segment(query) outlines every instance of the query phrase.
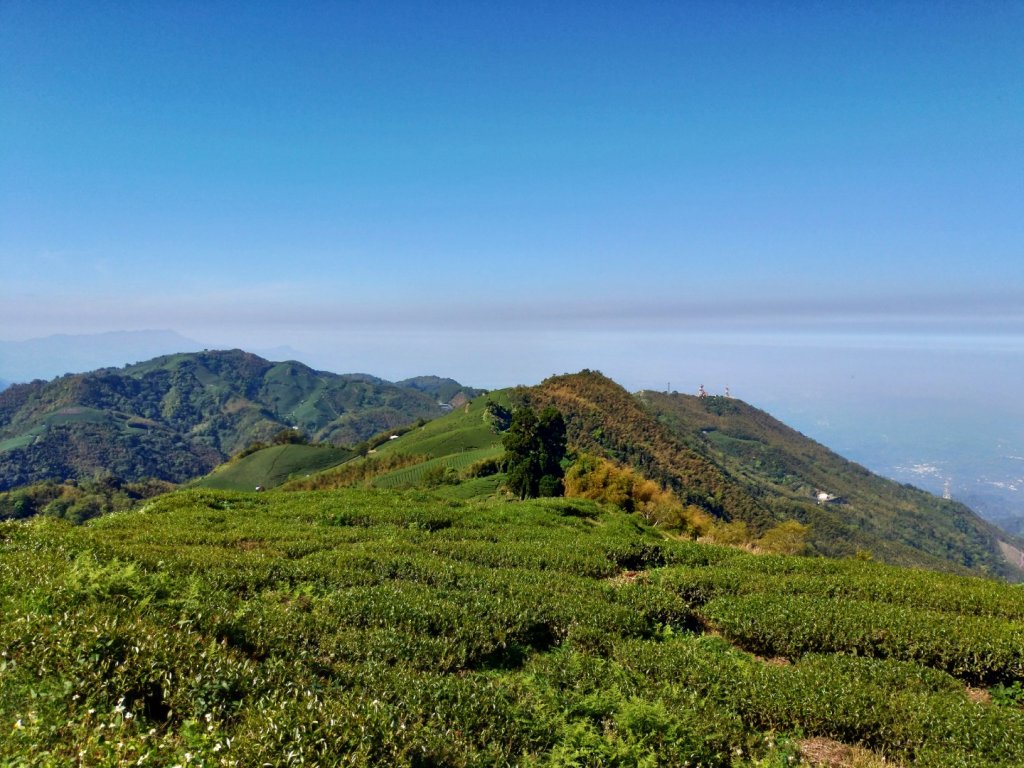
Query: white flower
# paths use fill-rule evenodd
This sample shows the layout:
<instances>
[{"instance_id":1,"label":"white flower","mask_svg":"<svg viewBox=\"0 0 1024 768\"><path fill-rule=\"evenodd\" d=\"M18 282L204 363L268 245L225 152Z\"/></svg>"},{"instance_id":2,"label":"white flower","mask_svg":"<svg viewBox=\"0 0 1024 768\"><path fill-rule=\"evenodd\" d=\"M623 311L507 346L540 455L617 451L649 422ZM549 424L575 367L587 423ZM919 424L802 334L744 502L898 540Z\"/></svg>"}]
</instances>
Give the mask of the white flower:
<instances>
[{"instance_id":1,"label":"white flower","mask_svg":"<svg viewBox=\"0 0 1024 768\"><path fill-rule=\"evenodd\" d=\"M18 719L14 724L13 729L15 730L19 730L24 729L24 726L21 719Z\"/></svg>"}]
</instances>

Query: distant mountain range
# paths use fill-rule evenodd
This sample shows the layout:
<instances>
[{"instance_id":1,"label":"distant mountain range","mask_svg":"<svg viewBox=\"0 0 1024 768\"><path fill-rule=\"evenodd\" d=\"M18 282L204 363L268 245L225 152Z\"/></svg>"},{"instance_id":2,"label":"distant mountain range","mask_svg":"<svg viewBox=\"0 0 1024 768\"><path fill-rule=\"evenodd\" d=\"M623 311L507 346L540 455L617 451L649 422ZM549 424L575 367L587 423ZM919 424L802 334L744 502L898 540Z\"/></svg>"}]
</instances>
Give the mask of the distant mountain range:
<instances>
[{"instance_id":1,"label":"distant mountain range","mask_svg":"<svg viewBox=\"0 0 1024 768\"><path fill-rule=\"evenodd\" d=\"M283 430L296 429L310 439L340 445L354 445L380 431L439 415L479 391L445 378L421 377L404 386L363 374L341 375L317 371L295 361L275 363L239 350L173 354L133 365L14 385L0 393L0 490L43 480L87 478L108 473L129 481L151 477L178 483L202 475L227 458L255 441L267 441Z\"/></svg>"}]
</instances>

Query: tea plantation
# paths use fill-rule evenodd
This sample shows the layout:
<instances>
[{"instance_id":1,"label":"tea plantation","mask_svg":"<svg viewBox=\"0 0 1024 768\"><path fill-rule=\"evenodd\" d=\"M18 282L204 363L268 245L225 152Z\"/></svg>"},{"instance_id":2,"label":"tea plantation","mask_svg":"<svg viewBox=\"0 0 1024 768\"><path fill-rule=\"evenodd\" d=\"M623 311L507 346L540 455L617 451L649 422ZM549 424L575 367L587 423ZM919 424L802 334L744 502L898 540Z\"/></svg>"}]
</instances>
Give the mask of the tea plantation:
<instances>
[{"instance_id":1,"label":"tea plantation","mask_svg":"<svg viewBox=\"0 0 1024 768\"><path fill-rule=\"evenodd\" d=\"M668 538L629 515L581 501L457 501L422 492L372 489L258 494L205 490L182 491L77 527L52 518L0 524L0 765L701 766L786 766L802 763L801 747L815 737L856 748L857 765L1024 766L1024 590L1006 584L850 560L765 556Z\"/></svg>"}]
</instances>

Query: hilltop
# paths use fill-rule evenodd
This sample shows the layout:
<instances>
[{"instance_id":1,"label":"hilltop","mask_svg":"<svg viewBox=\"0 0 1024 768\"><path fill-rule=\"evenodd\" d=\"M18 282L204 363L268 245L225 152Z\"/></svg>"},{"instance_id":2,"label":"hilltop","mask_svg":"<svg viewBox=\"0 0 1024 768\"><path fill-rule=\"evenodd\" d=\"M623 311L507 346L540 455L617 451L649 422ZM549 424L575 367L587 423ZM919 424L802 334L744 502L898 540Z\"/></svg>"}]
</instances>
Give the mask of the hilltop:
<instances>
[{"instance_id":1,"label":"hilltop","mask_svg":"<svg viewBox=\"0 0 1024 768\"><path fill-rule=\"evenodd\" d=\"M442 388L451 398L479 393L447 379L434 390L399 385L365 374L342 375L315 370L295 361L273 362L239 350L168 355L131 365L12 386L0 393L0 490L44 480L85 478L108 473L129 481L150 477L179 482L203 475L235 453L258 441L269 442L281 430L296 430L309 440L351 447L379 431L442 414L451 406L438 398Z\"/></svg>"},{"instance_id":2,"label":"hilltop","mask_svg":"<svg viewBox=\"0 0 1024 768\"><path fill-rule=\"evenodd\" d=\"M670 491L681 503L723 523L742 523L751 541L787 520L806 525L806 553L834 557L869 556L888 563L1020 578L1023 574L1007 560L1001 541L1021 549L1024 543L980 518L964 505L876 476L741 400L648 392L632 394L600 373L587 371L550 378L536 386L492 392L459 409L380 445L374 454L285 487L300 489L327 488L356 484L388 488L417 487L425 483L446 485L449 497L470 498L495 494L503 479L495 465L502 453L500 428L494 423L492 407L554 406L564 415L570 451L575 455L595 455L628 469Z\"/></svg>"}]
</instances>

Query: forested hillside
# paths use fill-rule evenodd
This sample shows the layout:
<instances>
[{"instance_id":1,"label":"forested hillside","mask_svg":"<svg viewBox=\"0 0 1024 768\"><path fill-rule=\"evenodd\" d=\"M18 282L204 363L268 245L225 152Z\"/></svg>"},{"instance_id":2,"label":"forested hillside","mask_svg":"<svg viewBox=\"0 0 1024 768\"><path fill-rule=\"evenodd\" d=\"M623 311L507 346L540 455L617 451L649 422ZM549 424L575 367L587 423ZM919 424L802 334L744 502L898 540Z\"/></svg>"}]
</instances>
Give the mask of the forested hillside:
<instances>
[{"instance_id":1,"label":"forested hillside","mask_svg":"<svg viewBox=\"0 0 1024 768\"><path fill-rule=\"evenodd\" d=\"M808 524L810 551L829 556L851 556L860 551L887 562L935 568L955 568L1019 579L1022 574L1009 563L999 547L999 539L1021 543L986 522L964 506L882 478L850 462L741 401L719 397L706 398L645 392L633 395L597 372L552 377L536 387L518 390L524 402L558 407L565 416L571 446L578 451L596 452L633 467L675 491L684 502L698 506L718 518L744 522L756 535L786 519Z\"/></svg>"},{"instance_id":2,"label":"forested hillside","mask_svg":"<svg viewBox=\"0 0 1024 768\"><path fill-rule=\"evenodd\" d=\"M279 431L292 428L308 439L338 445L353 445L382 430L442 414L446 405L435 392L400 386L362 374L341 375L317 371L297 362L274 363L238 350L165 356L140 364L12 386L0 394L0 490L48 479L88 478L107 473L129 481L149 477L178 482L202 475L236 452L257 441L269 441ZM444 387L445 393L459 391L454 381Z\"/></svg>"},{"instance_id":3,"label":"forested hillside","mask_svg":"<svg viewBox=\"0 0 1024 768\"><path fill-rule=\"evenodd\" d=\"M962 504L940 498L916 488L887 480L836 454L756 408L737 399L642 392L638 397L661 422L690 447L709 455L735 479L763 499L774 515L792 517L811 525L813 547L828 556L852 556L859 550L870 551L885 561L934 567L935 557L984 572L1007 574L998 542L1013 539Z\"/></svg>"}]
</instances>

